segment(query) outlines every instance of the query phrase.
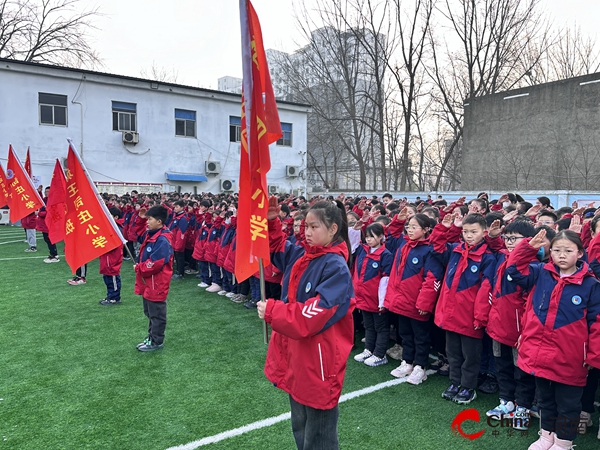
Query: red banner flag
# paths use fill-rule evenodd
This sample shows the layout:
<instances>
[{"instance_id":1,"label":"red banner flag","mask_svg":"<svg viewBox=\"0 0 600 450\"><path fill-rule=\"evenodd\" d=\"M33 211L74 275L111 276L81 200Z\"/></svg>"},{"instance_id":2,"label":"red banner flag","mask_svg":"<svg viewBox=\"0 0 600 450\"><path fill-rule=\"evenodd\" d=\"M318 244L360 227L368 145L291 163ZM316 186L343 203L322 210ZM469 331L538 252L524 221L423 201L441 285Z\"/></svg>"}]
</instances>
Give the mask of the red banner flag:
<instances>
[{"instance_id":1,"label":"red banner flag","mask_svg":"<svg viewBox=\"0 0 600 450\"><path fill-rule=\"evenodd\" d=\"M32 171L30 153L30 148L28 147L26 155L26 158L24 166L25 171L26 171L30 178L32 177Z\"/></svg>"},{"instance_id":2,"label":"red banner flag","mask_svg":"<svg viewBox=\"0 0 600 450\"><path fill-rule=\"evenodd\" d=\"M9 145L9 151L6 177L8 182L10 217L10 221L14 223L44 206L44 204L33 184L13 150L12 145Z\"/></svg>"},{"instance_id":3,"label":"red banner flag","mask_svg":"<svg viewBox=\"0 0 600 450\"><path fill-rule=\"evenodd\" d=\"M254 8L249 0L240 0L240 12L242 36L243 82L242 109L242 124L239 190L238 223L237 242L235 273L237 279L243 281L258 271L258 260L262 258L264 266L270 263L267 219L268 197L266 175L270 168L269 145L277 140L282 136L279 118L262 39L260 24Z\"/></svg>"},{"instance_id":4,"label":"red banner flag","mask_svg":"<svg viewBox=\"0 0 600 450\"><path fill-rule=\"evenodd\" d=\"M0 163L0 208L5 206L9 204L9 200L8 183L4 169Z\"/></svg>"},{"instance_id":5,"label":"red banner flag","mask_svg":"<svg viewBox=\"0 0 600 450\"><path fill-rule=\"evenodd\" d=\"M126 242L117 227L105 204L101 199L70 139L67 161L66 182L66 198L67 212L65 218L65 258L73 273L81 266Z\"/></svg>"},{"instance_id":6,"label":"red banner flag","mask_svg":"<svg viewBox=\"0 0 600 450\"><path fill-rule=\"evenodd\" d=\"M53 244L64 240L65 236L66 200L66 178L60 163L57 158L51 182L47 201L45 222L48 229L48 237Z\"/></svg>"}]
</instances>

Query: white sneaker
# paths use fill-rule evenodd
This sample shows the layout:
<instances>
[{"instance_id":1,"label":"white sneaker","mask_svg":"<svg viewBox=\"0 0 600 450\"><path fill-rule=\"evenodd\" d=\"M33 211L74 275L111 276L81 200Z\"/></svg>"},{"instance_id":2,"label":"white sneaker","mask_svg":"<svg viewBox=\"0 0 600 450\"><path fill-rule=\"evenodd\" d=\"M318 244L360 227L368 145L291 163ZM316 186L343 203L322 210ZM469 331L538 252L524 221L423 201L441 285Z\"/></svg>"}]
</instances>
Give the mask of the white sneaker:
<instances>
[{"instance_id":1,"label":"white sneaker","mask_svg":"<svg viewBox=\"0 0 600 450\"><path fill-rule=\"evenodd\" d=\"M57 257L50 257L50 256L42 261L45 263L55 263L60 262L59 258Z\"/></svg>"},{"instance_id":2,"label":"white sneaker","mask_svg":"<svg viewBox=\"0 0 600 450\"><path fill-rule=\"evenodd\" d=\"M364 360L364 364L371 367L375 367L381 365L383 365L388 363L388 361L385 355L381 358L380 358L373 354L368 358Z\"/></svg>"},{"instance_id":3,"label":"white sneaker","mask_svg":"<svg viewBox=\"0 0 600 450\"><path fill-rule=\"evenodd\" d=\"M406 381L411 384L414 385L418 385L427 380L427 375L422 367L418 365L416 365L411 373L408 377Z\"/></svg>"},{"instance_id":4,"label":"white sneaker","mask_svg":"<svg viewBox=\"0 0 600 450\"><path fill-rule=\"evenodd\" d=\"M224 290L220 290L218 293L218 295L222 296L226 296L228 293L228 292Z\"/></svg>"},{"instance_id":5,"label":"white sneaker","mask_svg":"<svg viewBox=\"0 0 600 450\"><path fill-rule=\"evenodd\" d=\"M210 286L206 283L202 282L198 284L198 287L205 288L206 288Z\"/></svg>"},{"instance_id":6,"label":"white sneaker","mask_svg":"<svg viewBox=\"0 0 600 450\"><path fill-rule=\"evenodd\" d=\"M237 294L235 294L232 292L228 292L228 293L224 295L228 298L232 298L232 297Z\"/></svg>"},{"instance_id":7,"label":"white sneaker","mask_svg":"<svg viewBox=\"0 0 600 450\"><path fill-rule=\"evenodd\" d=\"M372 356L372 352L366 349L364 351L354 356L354 360L358 362L363 362L368 358Z\"/></svg>"},{"instance_id":8,"label":"white sneaker","mask_svg":"<svg viewBox=\"0 0 600 450\"><path fill-rule=\"evenodd\" d=\"M400 378L405 377L411 374L413 370L413 366L412 364L408 364L403 360L400 366L397 368L391 371L391 375L395 377Z\"/></svg>"},{"instance_id":9,"label":"white sneaker","mask_svg":"<svg viewBox=\"0 0 600 450\"><path fill-rule=\"evenodd\" d=\"M500 398L500 404L494 408L486 412L486 416L498 421L502 420L503 416L514 412L516 405L511 401L507 401L504 399Z\"/></svg>"},{"instance_id":10,"label":"white sneaker","mask_svg":"<svg viewBox=\"0 0 600 450\"><path fill-rule=\"evenodd\" d=\"M222 290L221 286L218 285L214 283L212 285L207 288L206 289L207 292L216 293Z\"/></svg>"}]
</instances>

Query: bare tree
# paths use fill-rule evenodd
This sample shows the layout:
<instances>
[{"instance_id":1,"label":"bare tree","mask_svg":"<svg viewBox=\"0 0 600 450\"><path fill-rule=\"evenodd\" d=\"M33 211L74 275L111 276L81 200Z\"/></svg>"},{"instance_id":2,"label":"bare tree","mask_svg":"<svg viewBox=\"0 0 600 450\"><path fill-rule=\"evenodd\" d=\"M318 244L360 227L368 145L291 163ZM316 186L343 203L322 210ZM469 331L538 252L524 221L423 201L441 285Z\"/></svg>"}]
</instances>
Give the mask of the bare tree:
<instances>
[{"instance_id":1,"label":"bare tree","mask_svg":"<svg viewBox=\"0 0 600 450\"><path fill-rule=\"evenodd\" d=\"M173 83L177 83L179 75L179 73L173 66L170 70L163 66L158 66L154 60L151 66L149 69L144 69L140 70L140 75L144 78L153 80L161 82Z\"/></svg>"},{"instance_id":2,"label":"bare tree","mask_svg":"<svg viewBox=\"0 0 600 450\"><path fill-rule=\"evenodd\" d=\"M98 7L81 12L77 8L79 0L0 0L0 57L31 62L47 63L75 67L94 67L100 64L99 55L90 47L88 32L93 26L93 19L99 15Z\"/></svg>"},{"instance_id":3,"label":"bare tree","mask_svg":"<svg viewBox=\"0 0 600 450\"><path fill-rule=\"evenodd\" d=\"M463 103L471 98L514 88L527 84L529 74L542 57L541 53L531 55L532 48L542 52L547 46L548 26L538 11L540 0L482 0L456 1L446 0L444 6L438 10L449 26L453 38L457 38L460 45L460 51L452 50L448 45L442 46L439 38L430 33L430 39L433 58L430 72L437 88L436 100L439 105L438 112L446 121L449 127L453 130L454 140L443 160L434 187L438 190L443 176L458 176L448 173L448 166L463 134Z\"/></svg>"}]
</instances>

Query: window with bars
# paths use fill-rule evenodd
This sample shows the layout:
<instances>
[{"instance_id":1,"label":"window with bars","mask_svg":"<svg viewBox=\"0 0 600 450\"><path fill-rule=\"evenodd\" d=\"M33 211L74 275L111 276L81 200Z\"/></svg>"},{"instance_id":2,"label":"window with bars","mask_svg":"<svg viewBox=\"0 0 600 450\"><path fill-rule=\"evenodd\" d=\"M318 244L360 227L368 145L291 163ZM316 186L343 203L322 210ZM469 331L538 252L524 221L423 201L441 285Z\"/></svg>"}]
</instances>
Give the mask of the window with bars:
<instances>
[{"instance_id":1,"label":"window with bars","mask_svg":"<svg viewBox=\"0 0 600 450\"><path fill-rule=\"evenodd\" d=\"M280 146L292 146L292 124L290 123L281 123L282 135L283 133L282 138L277 141L277 145Z\"/></svg>"},{"instance_id":2,"label":"window with bars","mask_svg":"<svg viewBox=\"0 0 600 450\"><path fill-rule=\"evenodd\" d=\"M40 121L40 125L44 125L67 126L67 96L63 95L46 93L38 93Z\"/></svg>"},{"instance_id":3,"label":"window with bars","mask_svg":"<svg viewBox=\"0 0 600 450\"><path fill-rule=\"evenodd\" d=\"M196 137L196 112L187 110L179 109L175 109L175 136L192 137Z\"/></svg>"},{"instance_id":4,"label":"window with bars","mask_svg":"<svg viewBox=\"0 0 600 450\"><path fill-rule=\"evenodd\" d=\"M113 100L112 105L113 131L129 131L133 132L137 131L136 114L137 104L114 101Z\"/></svg>"},{"instance_id":5,"label":"window with bars","mask_svg":"<svg viewBox=\"0 0 600 450\"><path fill-rule=\"evenodd\" d=\"M241 117L233 116L229 116L229 142L241 142Z\"/></svg>"}]
</instances>

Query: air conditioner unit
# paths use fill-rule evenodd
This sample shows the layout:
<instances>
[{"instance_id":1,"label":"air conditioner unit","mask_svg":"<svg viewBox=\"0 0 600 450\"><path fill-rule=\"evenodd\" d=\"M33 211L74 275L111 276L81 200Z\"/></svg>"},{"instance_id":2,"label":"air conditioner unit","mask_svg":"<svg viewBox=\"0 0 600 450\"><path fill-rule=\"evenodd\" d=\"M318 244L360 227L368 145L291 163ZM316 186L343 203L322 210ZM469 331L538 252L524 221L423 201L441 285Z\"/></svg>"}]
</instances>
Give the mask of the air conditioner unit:
<instances>
[{"instance_id":1,"label":"air conditioner unit","mask_svg":"<svg viewBox=\"0 0 600 450\"><path fill-rule=\"evenodd\" d=\"M297 177L299 176L300 168L299 166L286 166L286 177L290 178Z\"/></svg>"},{"instance_id":2,"label":"air conditioner unit","mask_svg":"<svg viewBox=\"0 0 600 450\"><path fill-rule=\"evenodd\" d=\"M279 186L275 185L269 185L268 188L268 193L270 194L274 194L278 193L279 189Z\"/></svg>"},{"instance_id":3,"label":"air conditioner unit","mask_svg":"<svg viewBox=\"0 0 600 450\"><path fill-rule=\"evenodd\" d=\"M222 171L221 170L220 162L214 161L205 161L205 174L218 174Z\"/></svg>"},{"instance_id":4,"label":"air conditioner unit","mask_svg":"<svg viewBox=\"0 0 600 450\"><path fill-rule=\"evenodd\" d=\"M229 192L234 191L234 180L222 179L220 181L220 190L225 192Z\"/></svg>"},{"instance_id":5,"label":"air conditioner unit","mask_svg":"<svg viewBox=\"0 0 600 450\"><path fill-rule=\"evenodd\" d=\"M122 134L122 139L124 143L137 144L139 141L139 135L137 132L129 131L123 131Z\"/></svg>"}]
</instances>

